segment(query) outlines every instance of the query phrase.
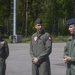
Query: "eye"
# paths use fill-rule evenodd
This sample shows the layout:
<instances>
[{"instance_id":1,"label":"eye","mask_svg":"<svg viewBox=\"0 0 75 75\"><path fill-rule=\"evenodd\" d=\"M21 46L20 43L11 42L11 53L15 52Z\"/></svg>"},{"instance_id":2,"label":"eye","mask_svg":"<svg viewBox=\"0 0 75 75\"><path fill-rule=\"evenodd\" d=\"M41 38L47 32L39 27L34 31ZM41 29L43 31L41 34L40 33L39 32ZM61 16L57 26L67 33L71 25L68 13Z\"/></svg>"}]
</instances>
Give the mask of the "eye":
<instances>
[{"instance_id":1,"label":"eye","mask_svg":"<svg viewBox=\"0 0 75 75\"><path fill-rule=\"evenodd\" d=\"M38 26L40 26L39 24Z\"/></svg>"}]
</instances>

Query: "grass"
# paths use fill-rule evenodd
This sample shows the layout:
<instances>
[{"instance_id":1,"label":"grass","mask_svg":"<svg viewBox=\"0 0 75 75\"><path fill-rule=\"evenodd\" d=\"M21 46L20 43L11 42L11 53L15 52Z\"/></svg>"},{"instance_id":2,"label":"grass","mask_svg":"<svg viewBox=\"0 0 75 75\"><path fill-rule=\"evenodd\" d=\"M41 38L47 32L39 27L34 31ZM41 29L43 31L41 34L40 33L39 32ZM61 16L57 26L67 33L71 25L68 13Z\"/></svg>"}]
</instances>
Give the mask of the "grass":
<instances>
[{"instance_id":1,"label":"grass","mask_svg":"<svg viewBox=\"0 0 75 75\"><path fill-rule=\"evenodd\" d=\"M61 36L55 37L53 36L52 38L53 42L66 42L69 36Z\"/></svg>"},{"instance_id":2,"label":"grass","mask_svg":"<svg viewBox=\"0 0 75 75\"><path fill-rule=\"evenodd\" d=\"M29 43L30 41L30 37L27 38L23 37L22 39L22 43Z\"/></svg>"},{"instance_id":3,"label":"grass","mask_svg":"<svg viewBox=\"0 0 75 75\"><path fill-rule=\"evenodd\" d=\"M52 41L55 42L66 42L69 36L57 36L59 37L52 36ZM26 37L22 37L22 43L29 43L30 41L30 37L24 38ZM5 39L8 43L12 43L12 40L8 38L5 38Z\"/></svg>"}]
</instances>

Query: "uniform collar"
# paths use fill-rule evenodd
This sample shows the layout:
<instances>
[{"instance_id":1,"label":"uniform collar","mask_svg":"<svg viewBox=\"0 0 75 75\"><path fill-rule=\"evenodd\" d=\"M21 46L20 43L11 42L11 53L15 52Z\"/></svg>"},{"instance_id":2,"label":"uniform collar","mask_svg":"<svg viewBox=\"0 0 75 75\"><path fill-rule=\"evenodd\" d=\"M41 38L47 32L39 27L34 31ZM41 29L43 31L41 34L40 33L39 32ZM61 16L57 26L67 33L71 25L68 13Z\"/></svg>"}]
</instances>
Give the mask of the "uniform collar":
<instances>
[{"instance_id":1,"label":"uniform collar","mask_svg":"<svg viewBox=\"0 0 75 75\"><path fill-rule=\"evenodd\" d=\"M75 39L75 35L72 35L72 38Z\"/></svg>"},{"instance_id":2,"label":"uniform collar","mask_svg":"<svg viewBox=\"0 0 75 75\"><path fill-rule=\"evenodd\" d=\"M45 31L43 30L38 34L38 31L37 33L38 37L39 36L45 33Z\"/></svg>"},{"instance_id":3,"label":"uniform collar","mask_svg":"<svg viewBox=\"0 0 75 75\"><path fill-rule=\"evenodd\" d=\"M45 31L43 30L39 33L40 35L45 33ZM38 35L38 32L37 33Z\"/></svg>"},{"instance_id":4,"label":"uniform collar","mask_svg":"<svg viewBox=\"0 0 75 75\"><path fill-rule=\"evenodd\" d=\"M45 31L43 29L40 34L37 33L38 38L39 37L45 33Z\"/></svg>"}]
</instances>

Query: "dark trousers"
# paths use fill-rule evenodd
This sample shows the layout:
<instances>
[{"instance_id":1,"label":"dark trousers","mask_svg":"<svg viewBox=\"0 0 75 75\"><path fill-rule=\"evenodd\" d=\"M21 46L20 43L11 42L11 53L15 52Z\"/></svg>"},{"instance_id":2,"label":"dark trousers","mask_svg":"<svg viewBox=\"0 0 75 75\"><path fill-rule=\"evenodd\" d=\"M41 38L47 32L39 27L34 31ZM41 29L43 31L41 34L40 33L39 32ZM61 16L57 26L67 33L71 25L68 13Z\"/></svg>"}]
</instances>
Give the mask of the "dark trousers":
<instances>
[{"instance_id":1,"label":"dark trousers","mask_svg":"<svg viewBox=\"0 0 75 75\"><path fill-rule=\"evenodd\" d=\"M1 62L0 63L0 75L5 75L6 68L6 64Z\"/></svg>"}]
</instances>

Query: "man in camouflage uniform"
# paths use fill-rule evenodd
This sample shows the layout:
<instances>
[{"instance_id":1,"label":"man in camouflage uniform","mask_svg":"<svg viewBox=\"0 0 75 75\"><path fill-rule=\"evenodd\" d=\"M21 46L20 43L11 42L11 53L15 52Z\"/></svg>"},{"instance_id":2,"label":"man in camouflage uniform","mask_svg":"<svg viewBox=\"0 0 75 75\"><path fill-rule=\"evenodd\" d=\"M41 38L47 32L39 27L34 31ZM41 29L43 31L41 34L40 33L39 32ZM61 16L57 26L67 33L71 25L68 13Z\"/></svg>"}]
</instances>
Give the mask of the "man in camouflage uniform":
<instances>
[{"instance_id":1,"label":"man in camouflage uniform","mask_svg":"<svg viewBox=\"0 0 75 75\"><path fill-rule=\"evenodd\" d=\"M68 28L71 34L72 35L68 38L67 43L65 47L63 61L64 59L64 61L67 65L66 75L75 75L75 18L71 18L73 19L69 19L67 22L67 25L70 27Z\"/></svg>"},{"instance_id":2,"label":"man in camouflage uniform","mask_svg":"<svg viewBox=\"0 0 75 75\"><path fill-rule=\"evenodd\" d=\"M0 75L5 75L6 65L6 63L5 62L9 54L9 48L7 42L3 40L2 33L3 35L2 29L3 29L1 25L0 28Z\"/></svg>"},{"instance_id":3,"label":"man in camouflage uniform","mask_svg":"<svg viewBox=\"0 0 75 75\"><path fill-rule=\"evenodd\" d=\"M37 31L37 32L33 34L31 38L30 49L30 53L32 60L32 75L51 75L50 63L49 56L51 54L52 48L52 40L51 35L43 30L42 26L42 22L38 17L37 20L35 22L35 28Z\"/></svg>"}]
</instances>

